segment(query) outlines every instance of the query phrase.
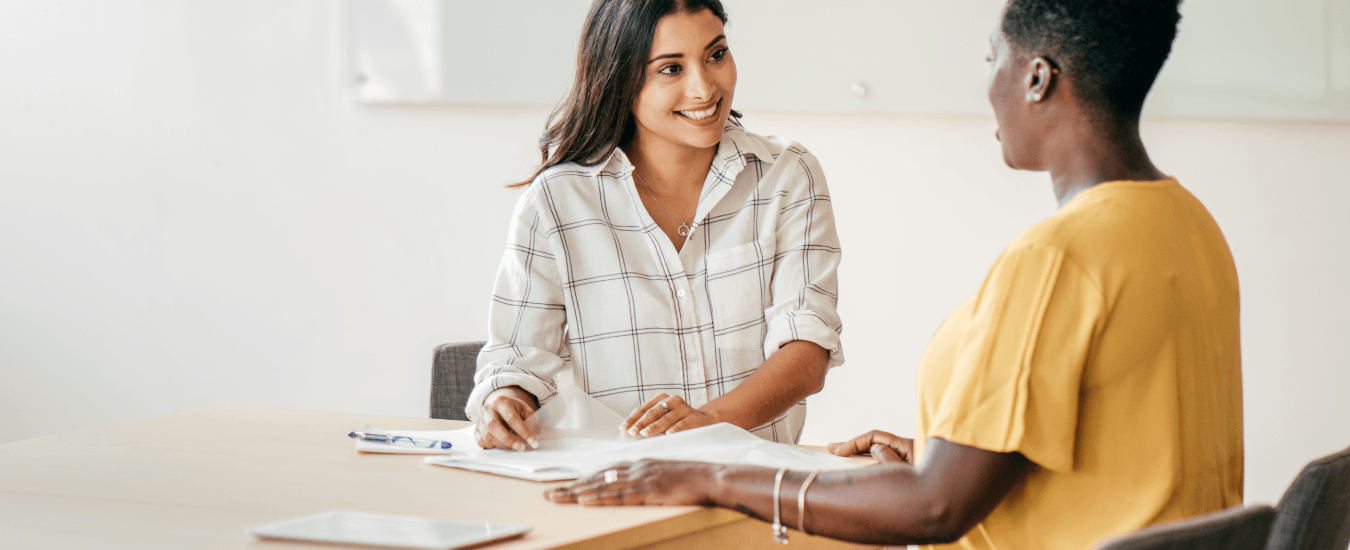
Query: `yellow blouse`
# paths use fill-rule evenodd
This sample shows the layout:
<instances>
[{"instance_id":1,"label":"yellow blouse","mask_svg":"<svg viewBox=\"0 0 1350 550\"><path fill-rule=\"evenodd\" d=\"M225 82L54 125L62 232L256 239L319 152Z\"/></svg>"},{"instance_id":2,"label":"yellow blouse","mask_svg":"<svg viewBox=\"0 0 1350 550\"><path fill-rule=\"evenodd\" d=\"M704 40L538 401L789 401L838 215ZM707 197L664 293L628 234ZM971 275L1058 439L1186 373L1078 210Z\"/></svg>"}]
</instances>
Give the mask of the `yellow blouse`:
<instances>
[{"instance_id":1,"label":"yellow blouse","mask_svg":"<svg viewBox=\"0 0 1350 550\"><path fill-rule=\"evenodd\" d=\"M1057 213L1022 233L998 258L978 292L959 307L940 327L920 360L916 453L922 458L924 440L934 437L995 452L1019 452L1038 466L1025 483L1008 495L980 525L951 547L974 549L1084 549L1106 536L1160 522L1203 513L1242 503L1243 457L1238 281L1231 254L1218 226L1200 202L1174 180L1108 182L1085 190Z\"/></svg>"}]
</instances>

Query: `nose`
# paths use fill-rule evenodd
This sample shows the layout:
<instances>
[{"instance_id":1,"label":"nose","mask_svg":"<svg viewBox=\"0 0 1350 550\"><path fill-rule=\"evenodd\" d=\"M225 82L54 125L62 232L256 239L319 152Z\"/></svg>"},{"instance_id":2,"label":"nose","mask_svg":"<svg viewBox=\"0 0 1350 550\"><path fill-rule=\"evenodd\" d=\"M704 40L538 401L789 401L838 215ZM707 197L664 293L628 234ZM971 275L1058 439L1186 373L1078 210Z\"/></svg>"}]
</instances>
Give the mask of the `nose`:
<instances>
[{"instance_id":1,"label":"nose","mask_svg":"<svg viewBox=\"0 0 1350 550\"><path fill-rule=\"evenodd\" d=\"M701 67L686 72L689 76L685 93L687 97L694 100L705 101L711 98L714 92L716 86L709 77L706 68Z\"/></svg>"}]
</instances>

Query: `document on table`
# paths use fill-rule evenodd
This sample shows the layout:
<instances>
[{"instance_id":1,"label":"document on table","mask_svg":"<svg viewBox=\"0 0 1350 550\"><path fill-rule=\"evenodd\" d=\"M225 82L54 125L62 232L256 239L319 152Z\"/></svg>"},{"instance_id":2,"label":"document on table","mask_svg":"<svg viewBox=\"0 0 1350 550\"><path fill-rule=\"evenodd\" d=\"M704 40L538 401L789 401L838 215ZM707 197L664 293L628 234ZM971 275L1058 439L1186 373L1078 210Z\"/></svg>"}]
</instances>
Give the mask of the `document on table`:
<instances>
[{"instance_id":1,"label":"document on table","mask_svg":"<svg viewBox=\"0 0 1350 550\"><path fill-rule=\"evenodd\" d=\"M608 439L571 438L554 441L538 450L520 452L500 450L488 450L427 457L425 461L432 464L538 481L561 481L587 476L621 462L645 459L689 460L809 470L847 468L847 458L764 440L738 427L724 422L681 432L639 440L624 439L616 435Z\"/></svg>"},{"instance_id":2,"label":"document on table","mask_svg":"<svg viewBox=\"0 0 1350 550\"><path fill-rule=\"evenodd\" d=\"M540 449L524 451L483 450L428 457L424 460L432 464L538 481L560 481L584 477L621 462L644 459L690 460L799 469L831 469L851 467L847 458L764 440L734 425L723 423L645 439L634 439L617 430L623 418L576 388L565 388L531 418L539 424Z\"/></svg>"},{"instance_id":3,"label":"document on table","mask_svg":"<svg viewBox=\"0 0 1350 550\"><path fill-rule=\"evenodd\" d=\"M581 445L576 438L611 440L620 433L617 428L624 418L573 386L561 386L558 394L526 420L526 424L538 437L542 448L556 448L556 441L567 440L573 445ZM360 452L439 455L457 454L468 451L481 451L471 425L457 430L437 431L381 430L367 425L363 432L433 441L448 441L453 445L448 449L400 445L357 439L355 449Z\"/></svg>"}]
</instances>

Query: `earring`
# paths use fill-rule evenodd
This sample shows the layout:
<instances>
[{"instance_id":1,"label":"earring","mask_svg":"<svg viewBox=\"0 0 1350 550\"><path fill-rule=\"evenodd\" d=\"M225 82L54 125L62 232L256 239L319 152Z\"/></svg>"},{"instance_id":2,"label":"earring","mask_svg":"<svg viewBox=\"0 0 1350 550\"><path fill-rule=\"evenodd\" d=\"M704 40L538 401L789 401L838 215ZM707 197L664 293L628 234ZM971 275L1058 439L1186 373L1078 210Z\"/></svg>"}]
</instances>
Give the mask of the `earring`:
<instances>
[{"instance_id":1,"label":"earring","mask_svg":"<svg viewBox=\"0 0 1350 550\"><path fill-rule=\"evenodd\" d=\"M1043 96L1039 93L1035 93L1037 94L1033 94L1032 99L1037 102L1041 101L1042 97Z\"/></svg>"}]
</instances>

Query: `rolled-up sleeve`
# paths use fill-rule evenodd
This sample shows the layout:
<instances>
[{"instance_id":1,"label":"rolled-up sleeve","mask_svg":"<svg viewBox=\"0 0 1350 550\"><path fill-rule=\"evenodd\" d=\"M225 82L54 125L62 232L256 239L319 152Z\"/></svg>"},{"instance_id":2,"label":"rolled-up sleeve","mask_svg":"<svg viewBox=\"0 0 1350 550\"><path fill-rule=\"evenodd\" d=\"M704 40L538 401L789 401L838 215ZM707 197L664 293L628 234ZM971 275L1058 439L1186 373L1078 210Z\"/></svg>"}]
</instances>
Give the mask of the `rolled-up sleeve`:
<instances>
[{"instance_id":1,"label":"rolled-up sleeve","mask_svg":"<svg viewBox=\"0 0 1350 550\"><path fill-rule=\"evenodd\" d=\"M776 163L781 171L783 195L776 233L777 247L771 282L772 303L765 313L767 328L764 344L765 357L771 355L787 342L801 340L816 343L829 352L831 368L842 364L844 359L840 338L842 327L837 310L838 294L837 271L841 255L831 200L822 169L814 156L794 144Z\"/></svg>"},{"instance_id":2,"label":"rolled-up sleeve","mask_svg":"<svg viewBox=\"0 0 1350 550\"><path fill-rule=\"evenodd\" d=\"M517 386L536 396L542 403L557 393L554 375L566 365L565 334L566 315L555 255L546 236L545 218L534 205L535 193L527 191L521 198L513 215L506 248L497 276L489 312L489 333L487 342L478 357L475 384L465 409L470 419L479 418L486 397L494 390L509 386Z\"/></svg>"}]
</instances>

